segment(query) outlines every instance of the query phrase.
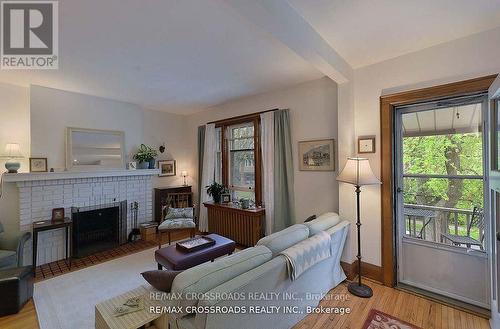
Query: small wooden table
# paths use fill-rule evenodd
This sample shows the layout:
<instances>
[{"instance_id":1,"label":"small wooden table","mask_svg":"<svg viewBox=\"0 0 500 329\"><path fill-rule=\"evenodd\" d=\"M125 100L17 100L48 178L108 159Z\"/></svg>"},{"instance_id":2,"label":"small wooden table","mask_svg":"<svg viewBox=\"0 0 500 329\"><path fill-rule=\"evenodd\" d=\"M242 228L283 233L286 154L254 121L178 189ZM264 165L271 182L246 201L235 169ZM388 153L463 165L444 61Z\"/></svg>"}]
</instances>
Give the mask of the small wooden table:
<instances>
[{"instance_id":1,"label":"small wooden table","mask_svg":"<svg viewBox=\"0 0 500 329\"><path fill-rule=\"evenodd\" d=\"M161 301L152 300L149 295L151 291L142 286L137 288L103 302L95 306L95 329L135 329L142 328L144 325L145 328L168 329L168 317L165 313L159 314L150 312L150 307L161 306ZM144 304L144 309L117 317L113 315L115 308L130 298L139 296L143 296Z\"/></svg>"},{"instance_id":2,"label":"small wooden table","mask_svg":"<svg viewBox=\"0 0 500 329\"><path fill-rule=\"evenodd\" d=\"M65 255L65 259L70 261L68 265L71 270L72 250L72 227L73 223L70 218L64 218L64 221L54 221L50 220L40 221L33 222L32 226L33 236L33 257L32 264L35 277L36 275L37 246L38 240L38 235L40 232L62 228L65 228L66 237L65 242Z\"/></svg>"},{"instance_id":3,"label":"small wooden table","mask_svg":"<svg viewBox=\"0 0 500 329\"><path fill-rule=\"evenodd\" d=\"M404 215L408 216L408 219L410 234L411 235L412 222L411 221L413 218L413 236L421 239L425 239L426 232L425 230L432 220L435 220L437 215L434 210L414 208L410 207L404 207ZM423 218L423 225L418 234L418 236L416 232L416 226L415 217L419 217ZM434 225L433 229L434 237L436 237L436 222L434 221Z\"/></svg>"}]
</instances>

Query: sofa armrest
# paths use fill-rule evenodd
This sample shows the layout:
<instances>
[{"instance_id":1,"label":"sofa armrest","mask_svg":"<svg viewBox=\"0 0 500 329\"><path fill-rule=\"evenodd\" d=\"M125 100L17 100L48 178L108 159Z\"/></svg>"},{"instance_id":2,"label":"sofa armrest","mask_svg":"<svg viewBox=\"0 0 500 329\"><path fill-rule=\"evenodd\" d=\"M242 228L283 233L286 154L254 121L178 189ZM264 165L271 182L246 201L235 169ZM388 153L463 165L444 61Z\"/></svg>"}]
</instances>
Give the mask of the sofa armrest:
<instances>
[{"instance_id":1,"label":"sofa armrest","mask_svg":"<svg viewBox=\"0 0 500 329\"><path fill-rule=\"evenodd\" d=\"M17 257L18 267L24 266L23 265L24 248L26 243L26 242L30 240L32 235L31 232L26 232L22 234L22 235L19 239L16 252L17 252Z\"/></svg>"}]
</instances>

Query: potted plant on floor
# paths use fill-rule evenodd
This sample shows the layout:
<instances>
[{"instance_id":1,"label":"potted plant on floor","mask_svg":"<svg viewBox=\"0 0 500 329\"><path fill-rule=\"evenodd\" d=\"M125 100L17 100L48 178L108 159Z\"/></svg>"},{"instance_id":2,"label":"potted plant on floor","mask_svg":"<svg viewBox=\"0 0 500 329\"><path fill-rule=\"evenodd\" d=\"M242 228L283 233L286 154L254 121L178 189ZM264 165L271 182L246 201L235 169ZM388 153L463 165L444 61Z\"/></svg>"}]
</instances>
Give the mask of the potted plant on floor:
<instances>
[{"instance_id":1,"label":"potted plant on floor","mask_svg":"<svg viewBox=\"0 0 500 329\"><path fill-rule=\"evenodd\" d=\"M138 162L138 166L136 167L139 169L154 169L155 165L155 158L158 156L157 151L150 147L144 144L141 144L137 152L132 158Z\"/></svg>"},{"instance_id":2,"label":"potted plant on floor","mask_svg":"<svg viewBox=\"0 0 500 329\"><path fill-rule=\"evenodd\" d=\"M213 198L214 203L220 203L221 199L221 195L228 192L227 188L223 185L216 182L213 182L212 184L206 187L207 189L207 194Z\"/></svg>"}]
</instances>

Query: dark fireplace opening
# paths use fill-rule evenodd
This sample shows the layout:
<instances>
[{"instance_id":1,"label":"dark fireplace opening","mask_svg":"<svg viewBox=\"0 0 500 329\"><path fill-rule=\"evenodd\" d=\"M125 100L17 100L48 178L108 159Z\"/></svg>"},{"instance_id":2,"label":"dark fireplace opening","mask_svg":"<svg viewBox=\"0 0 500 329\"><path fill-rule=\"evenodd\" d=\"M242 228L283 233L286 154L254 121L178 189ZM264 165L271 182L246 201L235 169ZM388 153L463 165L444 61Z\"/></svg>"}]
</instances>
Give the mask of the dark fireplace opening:
<instances>
[{"instance_id":1,"label":"dark fireplace opening","mask_svg":"<svg viewBox=\"0 0 500 329\"><path fill-rule=\"evenodd\" d=\"M73 233L73 257L80 258L102 251L114 248L126 242L127 226L127 202L123 201L110 204L88 207L72 207Z\"/></svg>"}]
</instances>

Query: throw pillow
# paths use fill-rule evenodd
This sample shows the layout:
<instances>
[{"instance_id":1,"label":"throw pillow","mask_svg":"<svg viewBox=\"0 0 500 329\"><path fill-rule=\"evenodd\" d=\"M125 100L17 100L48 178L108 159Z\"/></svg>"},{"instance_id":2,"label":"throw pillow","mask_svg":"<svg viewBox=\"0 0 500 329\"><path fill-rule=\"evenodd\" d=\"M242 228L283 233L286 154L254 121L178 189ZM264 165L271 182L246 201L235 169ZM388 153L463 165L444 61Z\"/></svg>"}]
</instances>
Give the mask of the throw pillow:
<instances>
[{"instance_id":1,"label":"throw pillow","mask_svg":"<svg viewBox=\"0 0 500 329\"><path fill-rule=\"evenodd\" d=\"M313 215L309 217L303 222L309 222L317 218L317 216L315 215Z\"/></svg>"},{"instance_id":2,"label":"throw pillow","mask_svg":"<svg viewBox=\"0 0 500 329\"><path fill-rule=\"evenodd\" d=\"M165 220L179 218L191 218L191 220L194 216L192 207L188 207L190 208L169 208L165 217Z\"/></svg>"},{"instance_id":3,"label":"throw pillow","mask_svg":"<svg viewBox=\"0 0 500 329\"><path fill-rule=\"evenodd\" d=\"M164 292L170 292L173 281L177 275L183 271L163 270L152 270L150 271L142 272L141 274L146 281L152 286L158 290Z\"/></svg>"}]
</instances>

